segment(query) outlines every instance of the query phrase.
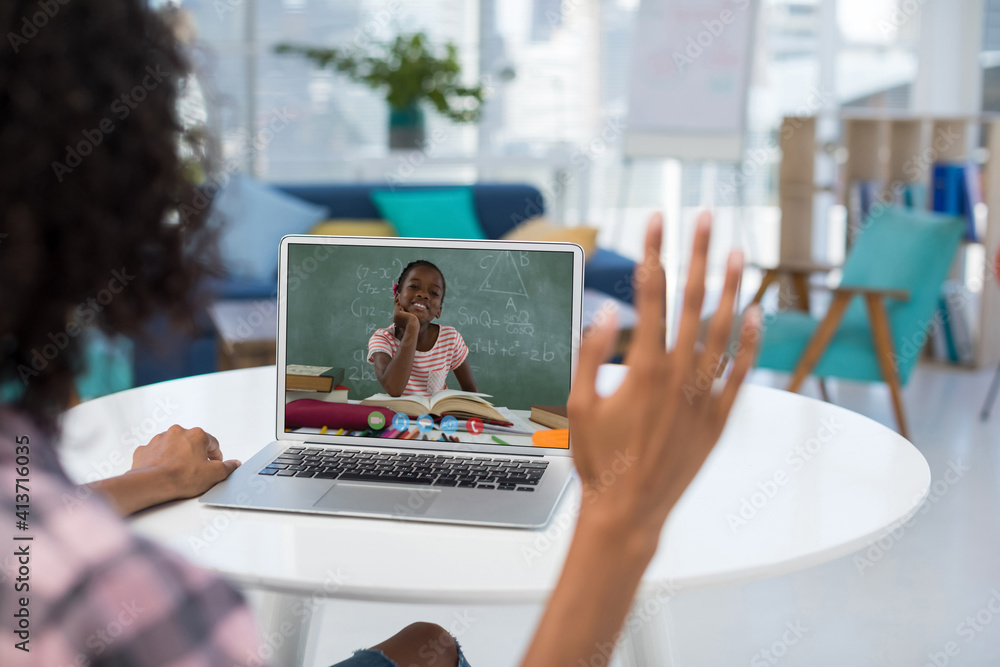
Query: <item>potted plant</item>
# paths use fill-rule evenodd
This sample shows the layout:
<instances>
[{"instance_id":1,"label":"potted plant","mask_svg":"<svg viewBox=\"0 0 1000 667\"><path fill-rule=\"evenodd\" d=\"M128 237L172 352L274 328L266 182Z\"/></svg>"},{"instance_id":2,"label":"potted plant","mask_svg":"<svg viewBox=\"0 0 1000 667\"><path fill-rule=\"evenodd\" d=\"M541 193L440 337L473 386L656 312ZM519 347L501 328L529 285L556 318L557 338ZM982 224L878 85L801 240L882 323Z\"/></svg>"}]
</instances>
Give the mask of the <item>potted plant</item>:
<instances>
[{"instance_id":1,"label":"potted plant","mask_svg":"<svg viewBox=\"0 0 1000 667\"><path fill-rule=\"evenodd\" d=\"M462 85L456 45L445 43L443 56L437 55L425 34L420 32L412 34L401 34L390 42L376 43L366 50L339 48L322 48L281 43L274 48L275 53L302 55L322 68L330 68L345 75L353 81L365 84L375 90L383 91L390 108L389 121L390 149L420 148L424 145L425 129L422 102L429 101L438 113L460 124L478 121L483 97L482 83L471 87Z\"/></svg>"}]
</instances>

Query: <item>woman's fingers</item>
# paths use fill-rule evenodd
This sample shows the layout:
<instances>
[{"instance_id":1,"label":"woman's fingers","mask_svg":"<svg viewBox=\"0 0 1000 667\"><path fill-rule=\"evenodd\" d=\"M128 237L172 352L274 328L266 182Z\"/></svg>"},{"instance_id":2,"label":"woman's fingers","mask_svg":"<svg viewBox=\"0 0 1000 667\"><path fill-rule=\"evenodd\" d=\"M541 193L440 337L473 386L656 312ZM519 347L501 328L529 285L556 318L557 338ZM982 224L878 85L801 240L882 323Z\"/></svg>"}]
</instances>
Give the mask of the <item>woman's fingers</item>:
<instances>
[{"instance_id":1,"label":"woman's fingers","mask_svg":"<svg viewBox=\"0 0 1000 667\"><path fill-rule=\"evenodd\" d=\"M761 309L756 306L747 310L744 317L739 345L735 358L734 368L719 397L719 419L725 421L734 402L740 387L755 357L757 345L760 339Z\"/></svg>"},{"instance_id":2,"label":"woman's fingers","mask_svg":"<svg viewBox=\"0 0 1000 667\"><path fill-rule=\"evenodd\" d=\"M216 437L208 433L206 433L207 443L206 448L207 459L214 460L223 461L223 456L220 444Z\"/></svg>"},{"instance_id":3,"label":"woman's fingers","mask_svg":"<svg viewBox=\"0 0 1000 667\"><path fill-rule=\"evenodd\" d=\"M698 379L710 382L715 378L721 363L727 355L733 317L733 311L743 267L742 251L735 250L730 253L728 260L724 288L716 312L712 318L704 349L701 354L698 371Z\"/></svg>"},{"instance_id":4,"label":"woman's fingers","mask_svg":"<svg viewBox=\"0 0 1000 667\"><path fill-rule=\"evenodd\" d=\"M663 351L665 343L666 284L665 275L660 260L663 232L662 216L657 212L650 219L647 228L643 263L636 267L634 276L635 302L638 320L626 362L632 367L637 360L641 364L653 350Z\"/></svg>"},{"instance_id":5,"label":"woman's fingers","mask_svg":"<svg viewBox=\"0 0 1000 667\"><path fill-rule=\"evenodd\" d=\"M680 361L688 367L694 368L694 349L700 326L700 318L705 289L704 287L711 230L711 216L707 211L699 215L695 230L692 253L687 282L685 289L681 321L675 351L680 357Z\"/></svg>"},{"instance_id":6,"label":"woman's fingers","mask_svg":"<svg viewBox=\"0 0 1000 667\"><path fill-rule=\"evenodd\" d=\"M603 317L591 327L585 335L580 347L577 371L572 387L569 400L571 406L586 410L596 397L596 383L599 367L609 356L614 342L617 336L617 326L616 317L613 311L607 311L607 315Z\"/></svg>"}]
</instances>

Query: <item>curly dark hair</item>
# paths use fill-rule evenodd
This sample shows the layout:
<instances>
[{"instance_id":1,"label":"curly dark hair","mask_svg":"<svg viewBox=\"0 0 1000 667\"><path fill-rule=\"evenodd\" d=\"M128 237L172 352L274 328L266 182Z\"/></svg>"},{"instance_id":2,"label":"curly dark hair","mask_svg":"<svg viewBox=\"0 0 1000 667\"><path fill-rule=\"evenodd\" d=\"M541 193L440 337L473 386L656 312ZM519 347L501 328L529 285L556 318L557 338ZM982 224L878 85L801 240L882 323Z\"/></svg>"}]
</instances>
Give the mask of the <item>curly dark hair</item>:
<instances>
[{"instance_id":1,"label":"curly dark hair","mask_svg":"<svg viewBox=\"0 0 1000 667\"><path fill-rule=\"evenodd\" d=\"M402 285L409 272L413 269L421 266L428 267L437 271L441 277L444 291L442 295L442 305L444 300L444 296L446 292L446 280L442 271L434 264L427 260L420 259L411 262L404 267L394 286L394 293L395 295L396 286Z\"/></svg>"},{"instance_id":2,"label":"curly dark hair","mask_svg":"<svg viewBox=\"0 0 1000 667\"><path fill-rule=\"evenodd\" d=\"M205 158L197 137L185 131L178 116L177 103L180 82L190 69L169 28L142 0L74 0L68 3L33 0L4 0L0 12L0 108L0 198L0 388L16 389L15 406L49 431L72 396L72 384L83 363L81 331L90 324L108 333L137 334L151 314L162 313L184 323L195 310L195 285L218 265L213 235L205 223L203 199L186 175L179 149L185 144L196 162Z\"/></svg>"}]
</instances>

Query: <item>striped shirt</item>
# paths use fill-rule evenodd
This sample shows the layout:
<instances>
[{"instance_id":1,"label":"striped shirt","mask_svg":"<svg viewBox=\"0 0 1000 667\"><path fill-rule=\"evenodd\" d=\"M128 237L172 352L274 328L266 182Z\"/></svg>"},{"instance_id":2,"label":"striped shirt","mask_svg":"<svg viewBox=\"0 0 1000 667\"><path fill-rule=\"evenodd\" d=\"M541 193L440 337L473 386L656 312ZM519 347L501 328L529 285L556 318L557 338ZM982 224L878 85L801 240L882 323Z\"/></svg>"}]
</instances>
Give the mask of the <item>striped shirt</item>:
<instances>
[{"instance_id":1,"label":"striped shirt","mask_svg":"<svg viewBox=\"0 0 1000 667\"><path fill-rule=\"evenodd\" d=\"M446 388L447 374L462 364L469 354L469 349L456 329L447 325L439 325L440 329L435 345L428 351L416 351L411 370L404 394L429 396ZM394 336L395 324L376 330L369 340L367 361L372 364L375 352L384 352L393 358L401 346L401 342Z\"/></svg>"}]
</instances>

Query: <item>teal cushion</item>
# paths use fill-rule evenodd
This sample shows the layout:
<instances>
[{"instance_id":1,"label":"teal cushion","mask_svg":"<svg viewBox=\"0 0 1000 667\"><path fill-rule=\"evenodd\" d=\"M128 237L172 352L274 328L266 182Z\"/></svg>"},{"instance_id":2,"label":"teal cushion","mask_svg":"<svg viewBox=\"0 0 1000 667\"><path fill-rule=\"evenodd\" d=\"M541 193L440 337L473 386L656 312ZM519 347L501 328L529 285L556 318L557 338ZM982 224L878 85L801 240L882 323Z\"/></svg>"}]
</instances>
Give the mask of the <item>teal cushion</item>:
<instances>
[{"instance_id":1,"label":"teal cushion","mask_svg":"<svg viewBox=\"0 0 1000 667\"><path fill-rule=\"evenodd\" d=\"M372 199L381 216L391 222L400 237L413 237L465 239L486 239L485 235L477 219L471 188L456 188L443 190L431 190L395 191L377 190L372 192Z\"/></svg>"},{"instance_id":2,"label":"teal cushion","mask_svg":"<svg viewBox=\"0 0 1000 667\"><path fill-rule=\"evenodd\" d=\"M98 329L87 329L84 333L84 371L74 379L78 396L82 400L87 400L129 389L134 385L134 354L133 343L129 338L122 336L109 337Z\"/></svg>"},{"instance_id":3,"label":"teal cushion","mask_svg":"<svg viewBox=\"0 0 1000 667\"><path fill-rule=\"evenodd\" d=\"M329 209L306 202L237 173L219 192L213 201L210 216L211 223L221 229L220 240L220 251L229 278L262 281L275 281L278 269L278 251L280 240L286 234L305 234L317 223L328 217Z\"/></svg>"},{"instance_id":4,"label":"teal cushion","mask_svg":"<svg viewBox=\"0 0 1000 667\"><path fill-rule=\"evenodd\" d=\"M821 377L835 377L857 381L872 382L882 381L864 307L860 299L856 298L841 322L829 346L812 374ZM814 332L819 323L805 312L788 310L766 315L764 319L763 338L757 363L759 367L791 373L795 368Z\"/></svg>"},{"instance_id":5,"label":"teal cushion","mask_svg":"<svg viewBox=\"0 0 1000 667\"><path fill-rule=\"evenodd\" d=\"M134 355L133 342L125 336L110 337L96 328L85 328L82 333L82 370L74 379L75 389L80 400L87 400L129 389L134 385ZM0 383L0 404L14 404L22 399L24 392L24 383L16 380Z\"/></svg>"}]
</instances>

